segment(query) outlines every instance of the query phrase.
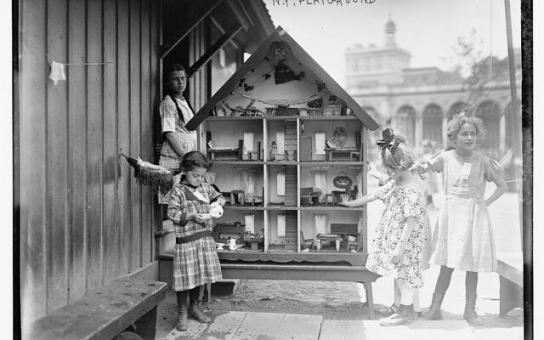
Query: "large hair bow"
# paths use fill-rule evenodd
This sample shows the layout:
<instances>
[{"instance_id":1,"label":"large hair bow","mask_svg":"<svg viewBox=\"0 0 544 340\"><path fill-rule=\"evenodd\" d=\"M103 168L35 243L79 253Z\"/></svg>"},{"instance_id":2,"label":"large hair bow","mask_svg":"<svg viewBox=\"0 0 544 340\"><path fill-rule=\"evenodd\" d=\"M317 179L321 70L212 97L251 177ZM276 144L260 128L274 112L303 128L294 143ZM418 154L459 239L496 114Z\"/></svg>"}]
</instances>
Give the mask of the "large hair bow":
<instances>
[{"instance_id":1,"label":"large hair bow","mask_svg":"<svg viewBox=\"0 0 544 340\"><path fill-rule=\"evenodd\" d=\"M386 128L386 129L382 131L382 138L376 142L379 147L383 150L386 148L392 153L394 152L400 143L405 143L405 139L401 136L399 135L395 135L394 130L391 128Z\"/></svg>"}]
</instances>

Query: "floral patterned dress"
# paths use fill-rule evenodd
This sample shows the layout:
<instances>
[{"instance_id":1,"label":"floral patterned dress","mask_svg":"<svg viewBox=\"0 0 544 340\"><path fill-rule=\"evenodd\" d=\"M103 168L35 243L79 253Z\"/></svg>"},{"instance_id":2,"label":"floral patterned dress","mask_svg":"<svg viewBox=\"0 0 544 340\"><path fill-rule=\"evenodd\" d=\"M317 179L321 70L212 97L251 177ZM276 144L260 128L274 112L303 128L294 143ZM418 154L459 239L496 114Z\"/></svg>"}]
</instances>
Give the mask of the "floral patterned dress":
<instances>
[{"instance_id":1,"label":"floral patterned dress","mask_svg":"<svg viewBox=\"0 0 544 340\"><path fill-rule=\"evenodd\" d=\"M377 227L375 239L373 240L366 264L367 269L378 274L391 276L412 288L419 288L423 286L423 279L422 272L429 267L428 258L430 251L430 233L423 195L420 189L413 186L399 186L392 180L379 189L376 195L385 205L382 217ZM404 229L407 225L407 217L414 217L417 225L410 235L401 260L399 264L393 264L392 260L393 252L401 240Z\"/></svg>"}]
</instances>

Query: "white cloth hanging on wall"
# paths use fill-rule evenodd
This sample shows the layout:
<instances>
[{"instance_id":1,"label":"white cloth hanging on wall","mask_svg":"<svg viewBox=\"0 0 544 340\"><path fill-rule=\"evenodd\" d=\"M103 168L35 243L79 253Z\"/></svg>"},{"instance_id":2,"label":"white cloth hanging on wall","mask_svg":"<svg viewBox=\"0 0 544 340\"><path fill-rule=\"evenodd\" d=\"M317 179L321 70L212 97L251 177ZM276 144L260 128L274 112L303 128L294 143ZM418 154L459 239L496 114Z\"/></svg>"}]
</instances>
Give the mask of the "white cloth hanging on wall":
<instances>
[{"instance_id":1,"label":"white cloth hanging on wall","mask_svg":"<svg viewBox=\"0 0 544 340\"><path fill-rule=\"evenodd\" d=\"M65 69L65 65L61 63L58 63L54 61L51 61L50 68L51 68L49 78L53 81L54 85L58 85L56 84L61 80L66 80Z\"/></svg>"}]
</instances>

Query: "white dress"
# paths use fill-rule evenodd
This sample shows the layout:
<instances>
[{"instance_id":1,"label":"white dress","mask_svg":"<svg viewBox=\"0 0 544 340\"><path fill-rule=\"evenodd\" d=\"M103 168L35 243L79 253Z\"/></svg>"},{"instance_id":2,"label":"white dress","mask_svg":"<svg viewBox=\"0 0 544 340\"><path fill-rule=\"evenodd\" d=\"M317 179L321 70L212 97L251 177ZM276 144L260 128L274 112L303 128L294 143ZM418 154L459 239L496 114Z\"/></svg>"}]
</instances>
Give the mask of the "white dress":
<instances>
[{"instance_id":1,"label":"white dress","mask_svg":"<svg viewBox=\"0 0 544 340\"><path fill-rule=\"evenodd\" d=\"M496 270L496 255L493 232L487 207L484 201L484 195L486 182L502 180L504 171L497 162L485 156L476 153L469 159L461 159L453 150L441 153L429 160L430 170L443 172L443 183L445 195L445 200L440 212L437 234L435 238L437 243L431 262L437 264L464 271L488 272Z\"/></svg>"}]
</instances>

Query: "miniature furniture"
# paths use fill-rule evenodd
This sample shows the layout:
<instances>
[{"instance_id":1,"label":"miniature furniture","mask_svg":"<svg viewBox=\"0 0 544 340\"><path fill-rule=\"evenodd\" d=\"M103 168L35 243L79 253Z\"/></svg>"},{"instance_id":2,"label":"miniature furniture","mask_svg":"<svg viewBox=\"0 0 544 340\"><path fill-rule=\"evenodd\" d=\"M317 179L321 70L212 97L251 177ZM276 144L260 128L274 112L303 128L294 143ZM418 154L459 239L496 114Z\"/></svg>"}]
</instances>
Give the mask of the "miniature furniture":
<instances>
[{"instance_id":1,"label":"miniature furniture","mask_svg":"<svg viewBox=\"0 0 544 340\"><path fill-rule=\"evenodd\" d=\"M342 239L339 235L329 234L317 234L315 239L315 243L317 251L320 251L322 246L322 242L325 241L333 241L335 242L335 246L337 253L340 249L340 243Z\"/></svg>"},{"instance_id":2,"label":"miniature furniture","mask_svg":"<svg viewBox=\"0 0 544 340\"><path fill-rule=\"evenodd\" d=\"M166 282L134 280L129 278L117 279L109 284L86 294L81 298L69 304L34 322L29 329L23 331L23 339L61 340L84 339L110 339L124 331L131 325L135 323L138 335L145 339L154 339L156 331L157 306L166 296L168 288Z\"/></svg>"},{"instance_id":3,"label":"miniature furniture","mask_svg":"<svg viewBox=\"0 0 544 340\"><path fill-rule=\"evenodd\" d=\"M235 148L225 148L221 149L209 149L208 151L208 155L211 160L220 160L218 159L227 160L235 160L239 159L239 149Z\"/></svg>"},{"instance_id":4,"label":"miniature furniture","mask_svg":"<svg viewBox=\"0 0 544 340\"><path fill-rule=\"evenodd\" d=\"M327 160L331 161L338 160L349 160L358 161L360 158L360 152L355 148L325 148L325 150L327 154Z\"/></svg>"},{"instance_id":5,"label":"miniature furniture","mask_svg":"<svg viewBox=\"0 0 544 340\"><path fill-rule=\"evenodd\" d=\"M217 223L214 227L214 240L217 242L226 243L227 240L231 238L237 240L237 242L242 242L245 230L245 226L243 224L236 222L238 223Z\"/></svg>"},{"instance_id":6,"label":"miniature furniture","mask_svg":"<svg viewBox=\"0 0 544 340\"><path fill-rule=\"evenodd\" d=\"M357 224L335 223L331 224L331 233L339 236L345 245L345 250L350 250L354 245L356 249L358 244L357 239L358 232L357 229ZM355 237L355 241L350 241L350 236Z\"/></svg>"}]
</instances>

